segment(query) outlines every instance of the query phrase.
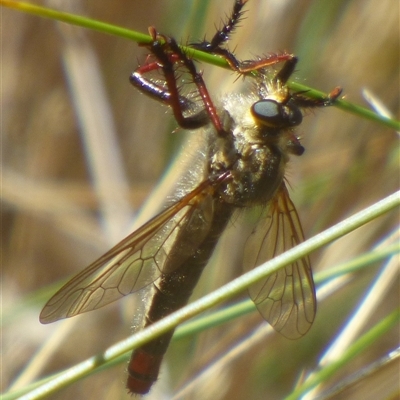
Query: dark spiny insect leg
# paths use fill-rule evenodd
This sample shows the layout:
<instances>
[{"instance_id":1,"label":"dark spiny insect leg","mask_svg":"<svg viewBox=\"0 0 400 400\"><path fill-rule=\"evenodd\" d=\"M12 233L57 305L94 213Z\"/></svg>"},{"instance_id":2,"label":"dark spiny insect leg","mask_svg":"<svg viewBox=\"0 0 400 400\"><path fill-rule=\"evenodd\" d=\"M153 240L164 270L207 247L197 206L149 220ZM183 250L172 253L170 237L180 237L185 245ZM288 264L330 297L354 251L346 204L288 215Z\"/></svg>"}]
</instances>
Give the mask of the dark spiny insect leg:
<instances>
[{"instance_id":1,"label":"dark spiny insect leg","mask_svg":"<svg viewBox=\"0 0 400 400\"><path fill-rule=\"evenodd\" d=\"M230 17L221 30L218 30L214 36L209 44L211 51L220 48L221 45L228 40L230 35L237 26L243 15L243 11L242 10L245 4L249 0L236 0Z\"/></svg>"},{"instance_id":2,"label":"dark spiny insect leg","mask_svg":"<svg viewBox=\"0 0 400 400\"><path fill-rule=\"evenodd\" d=\"M140 90L151 97L168 105L171 107L175 118L179 125L185 129L195 129L206 125L209 121L208 113L204 109L193 115L184 115L184 111L188 110L194 104L190 99L180 96L175 69L175 65L182 62L182 55L172 52L167 43L165 43L167 38L162 36L158 35L154 27L150 27L149 32L153 39L153 43L148 47L157 60L156 62L146 64L135 71L130 77L130 82ZM165 79L167 90L162 86L142 76L146 73L157 69L161 69Z\"/></svg>"},{"instance_id":3,"label":"dark spiny insect leg","mask_svg":"<svg viewBox=\"0 0 400 400\"><path fill-rule=\"evenodd\" d=\"M294 57L289 54L273 54L257 60L247 60L243 62L239 61L233 53L221 46L228 41L230 36L239 23L244 12L242 10L248 0L236 0L231 14L227 21L220 30L218 30L210 42L205 40L203 42L195 43L190 43L190 46L195 49L221 56L226 59L226 60L232 69L240 73L246 73L276 64L285 61L289 60Z\"/></svg>"},{"instance_id":4,"label":"dark spiny insect leg","mask_svg":"<svg viewBox=\"0 0 400 400\"><path fill-rule=\"evenodd\" d=\"M269 67L282 62L289 62L295 59L297 63L297 58L291 54L285 53L281 54L271 54L263 58L258 59L254 60L247 60L240 62L236 71L242 74L249 73L268 67Z\"/></svg>"},{"instance_id":5,"label":"dark spiny insect leg","mask_svg":"<svg viewBox=\"0 0 400 400\"><path fill-rule=\"evenodd\" d=\"M281 82L279 83L286 84L290 77L293 73L295 70L296 65L298 61L298 57L292 57L292 58L286 61L283 66L275 76L273 80L274 80L275 83Z\"/></svg>"},{"instance_id":6,"label":"dark spiny insect leg","mask_svg":"<svg viewBox=\"0 0 400 400\"><path fill-rule=\"evenodd\" d=\"M171 101L171 95L163 86L159 85L144 77L144 74L161 68L161 65L157 62L153 62L138 67L129 77L130 83L142 92L154 99L163 103L169 105Z\"/></svg>"},{"instance_id":7,"label":"dark spiny insect leg","mask_svg":"<svg viewBox=\"0 0 400 400\"><path fill-rule=\"evenodd\" d=\"M341 95L342 91L341 87L336 87L330 92L326 98L320 99L311 99L301 95L305 92L291 94L291 99L293 99L298 107L305 108L312 108L329 106L333 104L338 98ZM297 57L293 57L292 59L287 60L279 72L275 75L274 80L275 84L279 82L285 85L295 70L296 65L298 61Z\"/></svg>"},{"instance_id":8,"label":"dark spiny insect leg","mask_svg":"<svg viewBox=\"0 0 400 400\"><path fill-rule=\"evenodd\" d=\"M234 70L238 70L240 64L234 55L234 54L225 49L221 47L224 43L228 41L230 35L237 26L243 14L242 8L248 0L236 0L231 14L227 22L223 25L222 29L218 30L210 42L205 40L202 42L196 43L192 43L189 45L195 49L203 51L209 53L220 55L226 59L229 64Z\"/></svg>"},{"instance_id":9,"label":"dark spiny insect leg","mask_svg":"<svg viewBox=\"0 0 400 400\"><path fill-rule=\"evenodd\" d=\"M338 99L342 92L342 87L335 87L325 98L319 99L312 99L301 95L306 92L296 93L291 96L295 101L298 106L304 108L313 108L330 106L334 104L337 99Z\"/></svg>"},{"instance_id":10,"label":"dark spiny insect leg","mask_svg":"<svg viewBox=\"0 0 400 400\"><path fill-rule=\"evenodd\" d=\"M158 101L166 105L171 106L171 94L164 86L160 85L145 77L144 74L163 68L158 61L153 61L137 68L129 77L130 83L142 92L153 99ZM186 111L194 107L195 103L191 100L183 96L179 95L179 103L182 111ZM201 112L201 115L197 115L199 128L208 122L208 116L205 112ZM176 55L170 55L170 59L172 63L181 62Z\"/></svg>"},{"instance_id":11,"label":"dark spiny insect leg","mask_svg":"<svg viewBox=\"0 0 400 400\"><path fill-rule=\"evenodd\" d=\"M195 85L196 85L203 102L205 110L214 126L219 136L226 136L227 134L223 128L215 107L213 103L201 74L197 70L192 60L188 58L184 52L180 48L173 38L161 35L157 36L164 40L165 44L162 46L158 45L159 41L155 41L156 47L154 44L151 50L156 57L160 60L163 65L163 70L167 85L172 97L171 105L173 109L175 117L180 125L187 128L187 126L183 126L176 116L181 116L182 112L180 105L176 100L179 94L176 80L171 63L168 62L168 58L165 54L165 46L174 54L177 55L191 76Z\"/></svg>"}]
</instances>

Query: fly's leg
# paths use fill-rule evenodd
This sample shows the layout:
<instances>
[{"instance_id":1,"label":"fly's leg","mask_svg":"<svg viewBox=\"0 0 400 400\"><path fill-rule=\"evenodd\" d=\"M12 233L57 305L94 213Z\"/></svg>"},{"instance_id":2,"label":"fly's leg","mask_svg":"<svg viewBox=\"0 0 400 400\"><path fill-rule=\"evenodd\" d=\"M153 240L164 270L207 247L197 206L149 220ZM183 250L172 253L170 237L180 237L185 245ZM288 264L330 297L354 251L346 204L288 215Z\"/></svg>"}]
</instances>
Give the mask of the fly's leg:
<instances>
[{"instance_id":1,"label":"fly's leg","mask_svg":"<svg viewBox=\"0 0 400 400\"><path fill-rule=\"evenodd\" d=\"M139 67L130 77L130 82L140 90L151 97L168 105L172 108L175 119L182 128L187 129L195 129L203 126L210 122L215 126L218 135L223 136L227 135L223 128L202 76L197 70L193 62L180 48L177 43L173 38L157 33L154 27L150 27L149 32L153 39L153 41L149 48L156 61ZM179 94L178 80L176 74L176 68L177 64L181 64L190 75L193 83L196 85L198 93L204 106L201 110L193 115L185 115L185 112L196 104L193 101ZM144 77L145 73L161 69L165 80L166 88Z\"/></svg>"},{"instance_id":2,"label":"fly's leg","mask_svg":"<svg viewBox=\"0 0 400 400\"><path fill-rule=\"evenodd\" d=\"M283 66L278 72L273 79L273 80L275 84L279 84L286 85L286 84L290 77L294 72L298 61L298 58L293 56L293 57L285 62Z\"/></svg>"},{"instance_id":3,"label":"fly's leg","mask_svg":"<svg viewBox=\"0 0 400 400\"><path fill-rule=\"evenodd\" d=\"M161 68L161 64L157 61L150 62L146 61L144 65L138 67L129 77L131 84L150 97L166 105L171 105L171 93L166 90L165 87L150 80L144 77L144 75L153 71L157 70ZM190 108L191 103L188 99L183 96L179 96L179 100L182 106L183 110ZM171 57L171 63L177 62L177 57Z\"/></svg>"},{"instance_id":4,"label":"fly's leg","mask_svg":"<svg viewBox=\"0 0 400 400\"><path fill-rule=\"evenodd\" d=\"M158 54L161 58L149 63L147 63L137 68L129 77L131 84L150 97L172 108L174 115L179 125L186 129L194 129L199 128L205 125L209 122L208 114L203 109L193 115L184 115L185 111L189 110L195 106L194 102L186 97L180 95L175 76L174 65L182 60L175 54L167 54L161 49L162 45L156 38L150 48L153 54ZM158 69L162 69L166 78L167 87L164 86L145 77L144 75Z\"/></svg>"},{"instance_id":5,"label":"fly's leg","mask_svg":"<svg viewBox=\"0 0 400 400\"><path fill-rule=\"evenodd\" d=\"M181 49L177 43L173 38L166 36L157 34L157 37L162 38L172 53L178 57L188 72L191 76L192 80L196 87L204 105L204 109L208 115L210 120L216 129L218 135L223 136L227 134L222 127L222 125L202 76L197 70L192 59L188 58L186 54ZM152 50L153 54L160 60L164 58L163 71L167 84L168 88L173 96L173 100L176 104L171 104L175 114L181 112L179 104L176 100L179 94L176 80L171 63L168 63L163 46L156 45Z\"/></svg>"},{"instance_id":6,"label":"fly's leg","mask_svg":"<svg viewBox=\"0 0 400 400\"><path fill-rule=\"evenodd\" d=\"M304 96L301 94L307 92L293 93L292 96L298 106L304 108L310 108L325 107L333 105L340 96L342 92L342 87L335 87L325 98L317 99L312 99Z\"/></svg>"},{"instance_id":7,"label":"fly's leg","mask_svg":"<svg viewBox=\"0 0 400 400\"><path fill-rule=\"evenodd\" d=\"M223 25L222 29L218 30L211 40L212 41L208 41L204 40L203 42L193 43L190 44L191 47L198 50L222 56L228 62L232 69L239 71L240 67L240 63L234 55L234 54L223 48L222 45L229 40L229 36L237 26L243 15L242 9L245 4L248 0L236 0L231 14L229 17L227 22Z\"/></svg>"},{"instance_id":8,"label":"fly's leg","mask_svg":"<svg viewBox=\"0 0 400 400\"><path fill-rule=\"evenodd\" d=\"M288 100L291 99L296 103L297 107L304 108L309 108L324 107L332 105L338 99L342 92L342 88L336 86L325 98L319 99L313 99L303 96L304 92L297 93L293 93L288 96ZM278 72L273 79L274 83L277 85L286 85L290 77L295 70L296 65L298 61L298 57L293 57L285 62L282 68Z\"/></svg>"},{"instance_id":9,"label":"fly's leg","mask_svg":"<svg viewBox=\"0 0 400 400\"><path fill-rule=\"evenodd\" d=\"M236 0L231 14L227 21L219 31L218 29L211 41L206 41L189 44L192 48L213 54L223 56L233 70L241 74L246 74L272 66L279 63L284 62L284 65L274 78L275 83L279 82L284 85L288 80L294 71L299 58L291 54L285 52L281 54L270 54L264 57L253 60L249 60L239 61L233 53L222 47L229 39L230 35L238 25L243 15L243 7L249 0ZM327 97L323 99L311 99L307 98L300 93L296 95L292 95L299 107L322 107L331 105L335 102L342 92L341 88L337 87L331 91Z\"/></svg>"},{"instance_id":10,"label":"fly's leg","mask_svg":"<svg viewBox=\"0 0 400 400\"><path fill-rule=\"evenodd\" d=\"M210 41L204 41L197 43L191 43L190 46L194 49L221 56L225 59L233 70L241 74L245 74L254 71L292 59L293 55L285 53L281 54L271 54L256 60L239 61L233 53L222 47L229 39L230 35L238 25L241 20L244 13L242 9L248 0L235 0L232 12L227 21L220 30L219 29Z\"/></svg>"}]
</instances>

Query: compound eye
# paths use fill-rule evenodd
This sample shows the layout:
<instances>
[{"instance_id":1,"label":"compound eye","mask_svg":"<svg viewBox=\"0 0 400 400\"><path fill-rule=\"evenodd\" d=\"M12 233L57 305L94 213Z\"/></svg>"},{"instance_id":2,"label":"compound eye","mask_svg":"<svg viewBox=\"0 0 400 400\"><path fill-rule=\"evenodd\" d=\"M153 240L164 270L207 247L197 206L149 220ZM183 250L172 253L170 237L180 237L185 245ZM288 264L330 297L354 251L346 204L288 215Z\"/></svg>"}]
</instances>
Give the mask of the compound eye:
<instances>
[{"instance_id":1,"label":"compound eye","mask_svg":"<svg viewBox=\"0 0 400 400\"><path fill-rule=\"evenodd\" d=\"M251 111L255 119L261 124L273 127L278 127L282 125L282 106L277 101L273 100L260 100L252 105Z\"/></svg>"},{"instance_id":2,"label":"compound eye","mask_svg":"<svg viewBox=\"0 0 400 400\"><path fill-rule=\"evenodd\" d=\"M302 120L302 114L299 108L294 104L290 102L284 105L275 100L267 99L265 100L261 100L253 104L251 108L251 111L255 119L261 124L270 127L281 128L295 126L300 124Z\"/></svg>"},{"instance_id":3,"label":"compound eye","mask_svg":"<svg viewBox=\"0 0 400 400\"><path fill-rule=\"evenodd\" d=\"M303 116L301 111L298 106L290 102L287 106L288 110L287 121L290 126L294 126L298 125L302 122Z\"/></svg>"}]
</instances>

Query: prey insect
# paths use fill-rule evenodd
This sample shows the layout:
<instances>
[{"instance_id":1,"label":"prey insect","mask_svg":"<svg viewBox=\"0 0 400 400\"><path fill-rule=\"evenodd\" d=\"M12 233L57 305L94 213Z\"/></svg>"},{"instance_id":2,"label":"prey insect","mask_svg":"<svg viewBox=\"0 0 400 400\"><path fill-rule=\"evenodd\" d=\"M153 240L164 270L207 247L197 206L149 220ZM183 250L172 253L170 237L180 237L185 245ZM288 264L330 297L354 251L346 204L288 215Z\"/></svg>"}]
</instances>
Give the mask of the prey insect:
<instances>
[{"instance_id":1,"label":"prey insect","mask_svg":"<svg viewBox=\"0 0 400 400\"><path fill-rule=\"evenodd\" d=\"M289 196L285 181L285 168L291 155L300 155L305 151L293 129L303 121L302 109L330 106L340 94L340 89L334 89L326 99L314 100L289 90L287 83L296 66L297 58L286 53L241 62L223 46L241 18L246 0L235 0L232 12L225 25L208 41L191 44L193 48L222 56L233 70L252 82L249 91L238 94L229 94L216 103L212 100L201 74L197 70L193 61L178 45L174 38L158 33L154 27L148 28L153 42L148 47L150 54L145 64L137 68L130 78L131 83L144 93L170 107L179 126L186 129L199 130L206 137L201 170L183 192L178 200L110 250L66 284L47 302L40 315L41 323L48 323L100 308L122 297L152 284L154 293L143 326L149 326L186 304L221 235L234 214L249 208L260 208L259 218L246 244L243 264L247 270L256 267L304 240L301 224L294 205ZM278 332L291 339L299 338L309 330L314 320L316 309L315 289L309 260L306 256L249 288L249 293L261 314ZM129 375L127 385L129 393L146 394L157 378L162 359L173 335L172 331L134 350L128 368ZM183 72L188 75L195 89L189 97L182 94L180 78ZM277 73L270 66L283 63ZM155 71L161 75L156 79L149 76Z\"/></svg>"}]
</instances>

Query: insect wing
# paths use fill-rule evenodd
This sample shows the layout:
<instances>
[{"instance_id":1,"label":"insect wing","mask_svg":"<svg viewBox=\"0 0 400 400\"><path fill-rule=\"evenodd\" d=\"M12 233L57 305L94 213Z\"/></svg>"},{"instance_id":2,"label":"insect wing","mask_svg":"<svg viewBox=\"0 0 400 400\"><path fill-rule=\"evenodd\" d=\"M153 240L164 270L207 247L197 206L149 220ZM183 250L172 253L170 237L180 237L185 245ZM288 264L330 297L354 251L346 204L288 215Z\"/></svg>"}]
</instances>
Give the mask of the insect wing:
<instances>
[{"instance_id":1,"label":"insect wing","mask_svg":"<svg viewBox=\"0 0 400 400\"><path fill-rule=\"evenodd\" d=\"M50 323L60 319L70 317L102 307L150 284L164 272L171 272L179 266L174 250L174 244L181 231L190 231L195 239L190 240L191 249L181 249L184 256L196 250L196 244L201 243L208 231L212 204L210 195L212 187L209 181L204 181L198 187L171 206L159 214L119 243L109 251L77 275L58 291L46 304L40 314L40 322L45 323ZM175 263L171 266L167 260L169 255L174 259ZM168 271L164 271L167 265Z\"/></svg>"},{"instance_id":2,"label":"insect wing","mask_svg":"<svg viewBox=\"0 0 400 400\"><path fill-rule=\"evenodd\" d=\"M316 303L315 290L309 258L304 257L270 275L264 280L252 285L249 289L250 296L261 314L276 330L289 339L295 339L304 335L310 328L314 320L316 309ZM290 198L284 182L281 188L264 213L260 222L258 222L247 242L244 255L244 263L247 270L251 269L273 258L303 241L304 237L300 221L294 205Z\"/></svg>"}]
</instances>

